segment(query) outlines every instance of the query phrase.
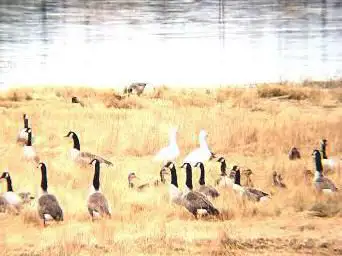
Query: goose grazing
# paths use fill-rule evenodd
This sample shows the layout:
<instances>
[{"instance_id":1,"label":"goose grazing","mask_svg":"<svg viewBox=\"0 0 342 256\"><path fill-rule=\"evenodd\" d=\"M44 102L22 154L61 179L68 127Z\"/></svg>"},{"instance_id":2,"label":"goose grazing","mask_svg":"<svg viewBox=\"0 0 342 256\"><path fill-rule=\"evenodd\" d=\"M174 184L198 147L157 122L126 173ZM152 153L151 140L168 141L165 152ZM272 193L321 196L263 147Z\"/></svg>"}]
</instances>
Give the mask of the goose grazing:
<instances>
[{"instance_id":1,"label":"goose grazing","mask_svg":"<svg viewBox=\"0 0 342 256\"><path fill-rule=\"evenodd\" d=\"M293 160L300 159L301 157L300 153L298 149L299 148L293 147L292 147L288 154L289 160Z\"/></svg>"},{"instance_id":2,"label":"goose grazing","mask_svg":"<svg viewBox=\"0 0 342 256\"><path fill-rule=\"evenodd\" d=\"M266 193L260 190L253 188L245 187L241 186L240 179L240 170L237 165L233 166L232 171L234 173L235 177L235 181L233 186L233 190L234 190L240 194L242 196L246 196L249 200L256 201L263 201L269 199L269 195Z\"/></svg>"},{"instance_id":3,"label":"goose grazing","mask_svg":"<svg viewBox=\"0 0 342 256\"><path fill-rule=\"evenodd\" d=\"M104 163L109 166L113 165L111 162L101 157L88 152L81 152L80 149L80 143L78 137L75 132L71 131L69 131L69 132L65 137L71 137L73 140L73 147L70 151L70 155L72 160L79 163L84 164L84 165L87 164L94 159L97 159L100 163Z\"/></svg>"},{"instance_id":4,"label":"goose grazing","mask_svg":"<svg viewBox=\"0 0 342 256\"><path fill-rule=\"evenodd\" d=\"M282 181L283 179L280 173L279 175L275 170L272 174L272 185L276 187L282 188L286 188L286 186Z\"/></svg>"},{"instance_id":5,"label":"goose grazing","mask_svg":"<svg viewBox=\"0 0 342 256\"><path fill-rule=\"evenodd\" d=\"M39 197L38 202L38 212L39 216L43 221L44 228L46 226L46 222L52 220L59 221L63 221L63 212L56 198L53 194L48 193L47 170L45 163L40 162L37 168L39 168L40 166L41 172L41 183L42 195Z\"/></svg>"},{"instance_id":6,"label":"goose grazing","mask_svg":"<svg viewBox=\"0 0 342 256\"><path fill-rule=\"evenodd\" d=\"M205 182L205 171L204 164L201 162L197 162L194 167L199 167L200 171L200 176L199 183L200 187L197 191L209 197L214 198L218 197L220 195L219 193L214 187L206 185Z\"/></svg>"},{"instance_id":7,"label":"goose grazing","mask_svg":"<svg viewBox=\"0 0 342 256\"><path fill-rule=\"evenodd\" d=\"M142 189L146 188L150 186L150 183L146 183L138 185L136 185L133 180L138 178L135 173L136 172L129 172L128 177L128 182L129 188L134 189L132 188L136 188L139 191L144 190Z\"/></svg>"},{"instance_id":8,"label":"goose grazing","mask_svg":"<svg viewBox=\"0 0 342 256\"><path fill-rule=\"evenodd\" d=\"M220 157L217 161L218 162L221 164L220 167L221 171L220 176L220 178L216 180L215 184L219 186L220 187L232 187L234 183L234 177L228 176L226 172L226 170L227 166L226 161L224 157Z\"/></svg>"},{"instance_id":9,"label":"goose grazing","mask_svg":"<svg viewBox=\"0 0 342 256\"><path fill-rule=\"evenodd\" d=\"M9 208L18 214L21 209L21 208L23 201L21 197L13 191L11 176L10 176L9 172L6 171L1 174L0 179L6 179L7 185L7 192L3 193L1 196L3 202L2 205L7 209Z\"/></svg>"},{"instance_id":10,"label":"goose grazing","mask_svg":"<svg viewBox=\"0 0 342 256\"><path fill-rule=\"evenodd\" d=\"M167 162L171 161L175 161L178 156L179 156L180 152L179 148L177 144L176 138L177 134L177 128L173 128L170 130L169 137L169 144L168 146L163 148L155 155L154 160L155 161L163 162L164 166Z\"/></svg>"},{"instance_id":11,"label":"goose grazing","mask_svg":"<svg viewBox=\"0 0 342 256\"><path fill-rule=\"evenodd\" d=\"M27 142L24 146L23 150L24 154L24 158L27 160L37 162L35 163L39 163L39 156L37 154L35 149L32 145L32 130L31 128L27 128L26 130L28 134L28 137Z\"/></svg>"},{"instance_id":12,"label":"goose grazing","mask_svg":"<svg viewBox=\"0 0 342 256\"><path fill-rule=\"evenodd\" d=\"M89 163L91 164L95 163L95 170L94 174L92 187L93 189L90 194L88 198L87 204L89 213L92 219L92 221L96 218L106 216L110 218L111 216L111 212L106 198L103 193L100 192L100 162L98 159L94 159Z\"/></svg>"},{"instance_id":13,"label":"goose grazing","mask_svg":"<svg viewBox=\"0 0 342 256\"><path fill-rule=\"evenodd\" d=\"M27 143L28 137L27 129L29 128L28 125L28 119L26 114L23 114L24 128L21 129L18 134L17 139L17 143L22 144L23 144L23 145Z\"/></svg>"},{"instance_id":14,"label":"goose grazing","mask_svg":"<svg viewBox=\"0 0 342 256\"><path fill-rule=\"evenodd\" d=\"M326 139L322 139L320 144L320 148L322 160L323 170L326 172L335 170L339 168L341 164L341 157L328 157L326 152L326 148L328 144L327 140Z\"/></svg>"},{"instance_id":15,"label":"goose grazing","mask_svg":"<svg viewBox=\"0 0 342 256\"><path fill-rule=\"evenodd\" d=\"M323 176L323 168L321 159L321 155L319 151L320 150L315 149L313 152L313 157L315 173L314 175L313 182L315 187L319 192L328 193L336 192L338 190L334 184L331 180Z\"/></svg>"},{"instance_id":16,"label":"goose grazing","mask_svg":"<svg viewBox=\"0 0 342 256\"><path fill-rule=\"evenodd\" d=\"M185 208L190 212L197 218L198 215L214 215L216 216L220 214L219 212L208 199L206 196L199 192L193 191L192 192L193 187L192 182L192 169L190 163L184 163L181 167L181 168L185 168L186 172L186 181L185 186L186 190L185 191L182 195L182 202Z\"/></svg>"},{"instance_id":17,"label":"goose grazing","mask_svg":"<svg viewBox=\"0 0 342 256\"><path fill-rule=\"evenodd\" d=\"M198 162L205 162L213 158L215 158L215 154L212 152L210 150L207 143L206 139L208 135L207 134L205 130L201 130L199 134L199 141L200 147L195 149L186 156L183 162L184 163L189 163L192 165L196 164Z\"/></svg>"}]
</instances>

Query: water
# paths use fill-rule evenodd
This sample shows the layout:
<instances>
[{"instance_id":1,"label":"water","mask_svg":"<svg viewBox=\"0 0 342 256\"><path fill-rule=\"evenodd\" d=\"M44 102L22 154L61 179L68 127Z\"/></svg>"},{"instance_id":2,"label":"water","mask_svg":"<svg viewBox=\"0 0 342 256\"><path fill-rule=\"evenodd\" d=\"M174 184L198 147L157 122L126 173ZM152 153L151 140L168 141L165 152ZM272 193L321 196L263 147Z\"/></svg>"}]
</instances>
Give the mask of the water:
<instances>
[{"instance_id":1,"label":"water","mask_svg":"<svg viewBox=\"0 0 342 256\"><path fill-rule=\"evenodd\" d=\"M22 85L82 85L116 87L132 82L148 82L154 84L166 84L176 86L201 86L231 84L248 84L281 80L326 79L342 77L342 1L335 1L256 0L252 1L242 0L156 0L152 1L132 0L105 1L101 0L24 0L0 0L0 88Z\"/></svg>"}]
</instances>

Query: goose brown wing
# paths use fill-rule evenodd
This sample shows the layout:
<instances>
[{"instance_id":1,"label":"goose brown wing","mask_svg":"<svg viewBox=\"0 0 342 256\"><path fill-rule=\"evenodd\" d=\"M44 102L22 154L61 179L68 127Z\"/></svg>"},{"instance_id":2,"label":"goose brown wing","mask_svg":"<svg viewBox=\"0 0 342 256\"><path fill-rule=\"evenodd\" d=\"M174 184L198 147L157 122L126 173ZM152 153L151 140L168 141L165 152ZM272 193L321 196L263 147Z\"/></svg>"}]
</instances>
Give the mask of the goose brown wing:
<instances>
[{"instance_id":1,"label":"goose brown wing","mask_svg":"<svg viewBox=\"0 0 342 256\"><path fill-rule=\"evenodd\" d=\"M198 192L193 192L191 191L184 196L185 202L185 206L189 211L193 213L197 211L197 209L205 209L210 214L215 214L215 215L219 214L219 212L213 205L206 197L206 196Z\"/></svg>"},{"instance_id":2,"label":"goose brown wing","mask_svg":"<svg viewBox=\"0 0 342 256\"><path fill-rule=\"evenodd\" d=\"M219 193L214 187L210 186L201 186L198 190L198 192L205 194L206 196L217 197L219 196Z\"/></svg>"},{"instance_id":3,"label":"goose brown wing","mask_svg":"<svg viewBox=\"0 0 342 256\"><path fill-rule=\"evenodd\" d=\"M89 162L94 159L96 158L97 159L101 162L99 163L104 163L108 165L114 165L111 162L101 157L96 155L89 152L80 152L80 153L79 157L83 159L85 161Z\"/></svg>"},{"instance_id":4,"label":"goose brown wing","mask_svg":"<svg viewBox=\"0 0 342 256\"><path fill-rule=\"evenodd\" d=\"M55 220L63 220L63 212L55 196L50 194L48 194L40 197L38 202L39 206L39 210L38 211L41 218L44 218L44 214L48 214Z\"/></svg>"},{"instance_id":5,"label":"goose brown wing","mask_svg":"<svg viewBox=\"0 0 342 256\"><path fill-rule=\"evenodd\" d=\"M97 211L100 215L104 215L105 214L109 216L111 215L109 211L108 202L104 195L101 193L95 193L91 195L90 194L88 201L88 208L89 212Z\"/></svg>"},{"instance_id":6,"label":"goose brown wing","mask_svg":"<svg viewBox=\"0 0 342 256\"><path fill-rule=\"evenodd\" d=\"M334 183L329 179L324 177L321 181L320 184L321 189L331 189L333 191L337 191L337 189Z\"/></svg>"}]
</instances>

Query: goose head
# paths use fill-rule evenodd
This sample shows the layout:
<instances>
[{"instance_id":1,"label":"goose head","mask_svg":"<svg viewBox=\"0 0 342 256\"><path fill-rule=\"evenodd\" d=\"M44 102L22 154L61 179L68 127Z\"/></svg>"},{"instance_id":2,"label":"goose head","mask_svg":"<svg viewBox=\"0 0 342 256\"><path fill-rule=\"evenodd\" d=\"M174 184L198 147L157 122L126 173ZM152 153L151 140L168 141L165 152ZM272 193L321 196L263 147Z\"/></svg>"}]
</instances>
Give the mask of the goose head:
<instances>
[{"instance_id":1,"label":"goose head","mask_svg":"<svg viewBox=\"0 0 342 256\"><path fill-rule=\"evenodd\" d=\"M9 172L5 171L5 173L4 171L0 177L0 179L8 179L6 178L10 177Z\"/></svg>"},{"instance_id":2,"label":"goose head","mask_svg":"<svg viewBox=\"0 0 342 256\"><path fill-rule=\"evenodd\" d=\"M219 157L217 160L217 162L224 163L225 162L225 158L223 157Z\"/></svg>"},{"instance_id":3,"label":"goose head","mask_svg":"<svg viewBox=\"0 0 342 256\"><path fill-rule=\"evenodd\" d=\"M69 131L67 135L63 136L66 137L72 137L76 134L72 131Z\"/></svg>"},{"instance_id":4,"label":"goose head","mask_svg":"<svg viewBox=\"0 0 342 256\"><path fill-rule=\"evenodd\" d=\"M203 168L204 166L205 165L201 162L197 162L194 166L194 167L198 167Z\"/></svg>"}]
</instances>

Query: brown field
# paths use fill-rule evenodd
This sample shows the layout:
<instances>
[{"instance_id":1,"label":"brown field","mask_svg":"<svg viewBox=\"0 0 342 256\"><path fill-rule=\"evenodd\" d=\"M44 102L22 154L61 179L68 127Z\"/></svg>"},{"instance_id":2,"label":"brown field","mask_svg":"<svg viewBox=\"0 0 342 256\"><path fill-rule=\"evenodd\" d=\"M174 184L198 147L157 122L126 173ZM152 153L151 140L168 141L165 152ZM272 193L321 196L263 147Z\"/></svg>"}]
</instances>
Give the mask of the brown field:
<instances>
[{"instance_id":1,"label":"brown field","mask_svg":"<svg viewBox=\"0 0 342 256\"><path fill-rule=\"evenodd\" d=\"M229 88L200 90L158 88L147 92L140 97L134 96L125 98L113 90L100 90L80 88L50 88L20 89L0 93L0 118L2 122L0 137L0 171L9 168L15 191L38 192L40 181L40 172L36 165L22 159L22 147L15 143L17 134L22 125L22 114L27 113L33 128L34 144L41 159L48 164L49 191L56 195L64 211L65 219L63 223L52 223L44 229L37 216L36 202L26 206L20 215L0 213L0 255L220 255L342 255L342 195L328 196L318 196L303 180L303 169L312 169L312 150L319 147L319 140L324 137L329 140L328 155L342 156L342 81L324 83L307 82L303 85L261 85L256 88L244 89ZM168 143L168 129L175 125L179 127L178 142L181 152L178 165L186 154L196 147L199 129L205 128L208 133L208 144L217 155L226 157L229 166L236 164L251 168L254 173L252 177L255 186L274 194L269 202L255 203L243 200L228 190L221 190L222 196L212 203L223 213L220 219L209 218L197 220L184 208L170 204L168 198L168 186L152 187L140 192L128 188L127 175L129 170L134 170L140 178L139 182L158 178L161 165L152 161L153 155ZM71 129L80 136L81 149L98 154L112 161L115 166L101 168L101 189L109 200L113 214L112 219L91 222L86 206L87 193L93 176L93 167L83 168L73 163L67 156L73 141L63 137ZM271 187L271 174L274 169L282 174L289 190L279 191ZM219 175L219 164L214 161L206 162L207 184L212 184ZM287 154L293 144L299 148L303 157L300 161L289 161ZM328 175L341 189L342 179L337 171ZM70 102L74 94L83 101L84 107ZM181 189L184 183L184 170L178 169ZM194 186L198 185L199 170L194 170ZM5 191L6 185L3 180L0 185L1 192Z\"/></svg>"}]
</instances>

